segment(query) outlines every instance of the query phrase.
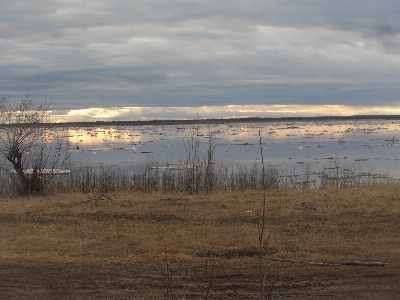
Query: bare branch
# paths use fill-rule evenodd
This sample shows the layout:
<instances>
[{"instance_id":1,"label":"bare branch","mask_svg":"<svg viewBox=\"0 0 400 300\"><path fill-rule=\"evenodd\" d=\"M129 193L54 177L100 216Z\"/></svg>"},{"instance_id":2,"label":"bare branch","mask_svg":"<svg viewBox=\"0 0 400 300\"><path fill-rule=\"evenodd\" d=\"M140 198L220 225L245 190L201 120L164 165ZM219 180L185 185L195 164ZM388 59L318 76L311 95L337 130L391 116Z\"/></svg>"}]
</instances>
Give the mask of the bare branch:
<instances>
[{"instance_id":1,"label":"bare branch","mask_svg":"<svg viewBox=\"0 0 400 300\"><path fill-rule=\"evenodd\" d=\"M17 190L23 195L43 194L48 184L52 179L52 176L42 175L44 169L53 169L64 164L69 157L68 150L68 143L56 134L53 134L47 125L50 121L49 111L48 109L50 104L46 102L36 106L28 93L15 108L10 105L10 96L2 97L0 99L0 154L11 164L13 181L18 185ZM7 170L7 165L1 168ZM26 172L26 170L33 170L33 172Z\"/></svg>"}]
</instances>

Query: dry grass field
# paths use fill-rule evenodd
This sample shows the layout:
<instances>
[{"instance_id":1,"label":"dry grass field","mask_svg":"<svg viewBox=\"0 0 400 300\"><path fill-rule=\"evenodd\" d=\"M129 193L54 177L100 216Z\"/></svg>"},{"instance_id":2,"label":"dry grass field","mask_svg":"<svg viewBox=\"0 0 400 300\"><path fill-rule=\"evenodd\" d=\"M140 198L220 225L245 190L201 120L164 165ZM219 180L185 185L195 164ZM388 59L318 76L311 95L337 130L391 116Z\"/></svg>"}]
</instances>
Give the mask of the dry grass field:
<instances>
[{"instance_id":1,"label":"dry grass field","mask_svg":"<svg viewBox=\"0 0 400 300\"><path fill-rule=\"evenodd\" d=\"M71 194L42 198L0 199L0 298L11 299L253 299L260 299L260 279L265 275L265 294L274 298L315 299L398 299L400 292L400 186L366 186L341 189L291 190L272 190L266 192L265 244L262 249L262 277L260 271L258 229L263 200L263 192L221 193L193 195L181 194L137 194L129 193L107 194L111 199L92 194ZM343 265L344 261L385 262L385 266ZM309 204L301 206L305 200Z\"/></svg>"}]
</instances>

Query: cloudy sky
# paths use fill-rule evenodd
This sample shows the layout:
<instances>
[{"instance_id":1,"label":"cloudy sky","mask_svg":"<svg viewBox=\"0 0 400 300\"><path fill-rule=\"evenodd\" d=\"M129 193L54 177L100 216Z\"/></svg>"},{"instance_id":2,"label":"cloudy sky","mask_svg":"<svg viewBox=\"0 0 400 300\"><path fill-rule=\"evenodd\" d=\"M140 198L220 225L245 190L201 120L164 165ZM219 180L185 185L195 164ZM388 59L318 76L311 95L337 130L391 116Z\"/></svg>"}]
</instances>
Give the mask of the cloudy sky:
<instances>
[{"instance_id":1,"label":"cloudy sky","mask_svg":"<svg viewBox=\"0 0 400 300\"><path fill-rule=\"evenodd\" d=\"M28 92L35 100L52 99L52 107L58 115L73 118L155 118L190 117L194 115L217 117L251 115L264 116L294 114L311 115L315 114L378 113L400 113L400 1L396 0L257 0L238 1L146 0L83 1L75 0L51 1L12 1L0 0L0 86L2 95L12 95L15 102Z\"/></svg>"}]
</instances>

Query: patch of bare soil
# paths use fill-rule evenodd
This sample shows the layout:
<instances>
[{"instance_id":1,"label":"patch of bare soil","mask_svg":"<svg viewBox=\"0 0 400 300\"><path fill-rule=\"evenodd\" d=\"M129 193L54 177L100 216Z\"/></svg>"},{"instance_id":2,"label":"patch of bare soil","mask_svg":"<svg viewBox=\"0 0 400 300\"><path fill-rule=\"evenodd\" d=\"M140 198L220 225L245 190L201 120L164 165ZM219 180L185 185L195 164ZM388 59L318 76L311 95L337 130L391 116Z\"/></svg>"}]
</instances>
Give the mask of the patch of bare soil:
<instances>
[{"instance_id":1,"label":"patch of bare soil","mask_svg":"<svg viewBox=\"0 0 400 300\"><path fill-rule=\"evenodd\" d=\"M57 265L45 262L41 263L26 262L14 263L2 263L0 270L0 299L155 299L170 299L167 289L172 288L173 299L204 299L208 292L208 299L260 299L260 287L257 258L242 258L209 260L206 268L206 261L200 261L196 264L179 262L172 263L172 285L168 285L166 265L159 263L108 263L91 265L83 264L78 265L74 264ZM391 264L381 267L349 266L319 266L301 262L273 262L268 263L269 270L266 280L266 294L275 299L283 298L304 299L398 299L400 288L400 265Z\"/></svg>"}]
</instances>

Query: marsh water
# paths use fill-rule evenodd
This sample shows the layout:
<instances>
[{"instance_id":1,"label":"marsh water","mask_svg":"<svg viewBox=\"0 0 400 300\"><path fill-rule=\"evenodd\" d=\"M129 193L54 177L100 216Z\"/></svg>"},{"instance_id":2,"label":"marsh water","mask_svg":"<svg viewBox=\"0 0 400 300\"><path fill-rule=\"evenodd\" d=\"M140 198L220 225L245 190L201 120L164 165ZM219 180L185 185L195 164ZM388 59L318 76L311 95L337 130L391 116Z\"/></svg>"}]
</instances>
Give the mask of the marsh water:
<instances>
[{"instance_id":1,"label":"marsh water","mask_svg":"<svg viewBox=\"0 0 400 300\"><path fill-rule=\"evenodd\" d=\"M345 120L308 122L225 123L201 125L163 125L76 127L68 129L67 136L71 145L72 159L75 164L96 167L104 166L117 168L124 172L131 172L150 165L155 168L164 168L184 166L193 143L198 143L199 156L206 157L211 140L213 147L213 157L216 164L231 168L242 166L250 167L261 162L262 156L265 164L278 169L282 174L312 172L321 172L325 170L353 169L370 174L398 178L400 174L399 148L400 131L400 120Z\"/></svg>"}]
</instances>

